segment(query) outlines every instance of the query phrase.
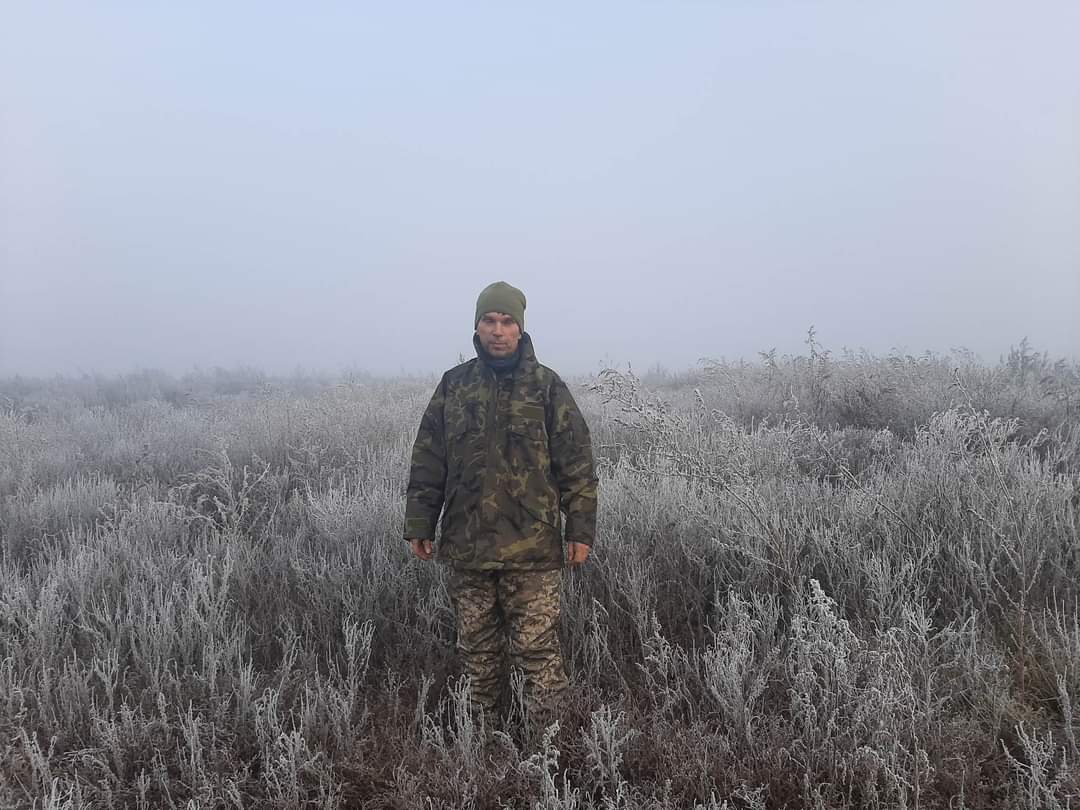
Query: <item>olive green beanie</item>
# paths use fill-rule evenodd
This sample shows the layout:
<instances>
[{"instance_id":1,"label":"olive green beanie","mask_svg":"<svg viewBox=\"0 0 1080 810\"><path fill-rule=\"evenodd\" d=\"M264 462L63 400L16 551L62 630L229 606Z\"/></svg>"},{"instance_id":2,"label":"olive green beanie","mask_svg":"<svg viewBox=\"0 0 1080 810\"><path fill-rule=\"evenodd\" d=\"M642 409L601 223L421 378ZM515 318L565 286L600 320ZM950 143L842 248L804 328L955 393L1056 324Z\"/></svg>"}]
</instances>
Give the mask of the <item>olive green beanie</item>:
<instances>
[{"instance_id":1,"label":"olive green beanie","mask_svg":"<svg viewBox=\"0 0 1080 810\"><path fill-rule=\"evenodd\" d=\"M526 305L526 298L522 291L504 282L500 281L491 284L482 291L477 300L474 329L478 326L481 318L486 312L499 312L512 316L524 333L525 328L524 313Z\"/></svg>"}]
</instances>

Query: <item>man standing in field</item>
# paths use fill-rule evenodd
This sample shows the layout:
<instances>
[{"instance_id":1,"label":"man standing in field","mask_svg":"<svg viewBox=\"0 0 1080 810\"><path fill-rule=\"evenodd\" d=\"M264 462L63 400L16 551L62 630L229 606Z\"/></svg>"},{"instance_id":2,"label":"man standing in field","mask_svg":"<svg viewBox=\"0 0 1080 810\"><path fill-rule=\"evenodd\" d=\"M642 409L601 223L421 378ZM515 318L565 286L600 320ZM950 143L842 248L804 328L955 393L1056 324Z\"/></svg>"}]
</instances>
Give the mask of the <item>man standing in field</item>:
<instances>
[{"instance_id":1,"label":"man standing in field","mask_svg":"<svg viewBox=\"0 0 1080 810\"><path fill-rule=\"evenodd\" d=\"M524 330L525 295L511 285L498 281L481 291L476 306L473 342L478 356L445 372L423 416L412 453L404 532L416 556L425 561L436 557L450 566L448 585L456 616L457 646L466 673L471 677L473 703L489 713L495 710L506 645L510 664L523 672L526 702L532 721L544 723L557 714L567 685L558 636L562 567L582 565L588 557L595 535L597 484L588 427L567 386L555 372L537 362L530 336ZM443 519L437 553L434 542L440 513ZM565 553L561 529L565 515Z\"/></svg>"}]
</instances>

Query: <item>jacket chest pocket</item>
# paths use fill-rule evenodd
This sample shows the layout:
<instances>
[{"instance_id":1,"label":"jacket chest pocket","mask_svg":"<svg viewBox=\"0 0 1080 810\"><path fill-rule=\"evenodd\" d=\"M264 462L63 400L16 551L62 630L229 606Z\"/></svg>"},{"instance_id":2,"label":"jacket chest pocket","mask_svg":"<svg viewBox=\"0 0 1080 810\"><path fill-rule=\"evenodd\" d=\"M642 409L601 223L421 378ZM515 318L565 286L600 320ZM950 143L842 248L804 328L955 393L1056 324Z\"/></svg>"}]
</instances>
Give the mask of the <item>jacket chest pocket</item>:
<instances>
[{"instance_id":1,"label":"jacket chest pocket","mask_svg":"<svg viewBox=\"0 0 1080 810\"><path fill-rule=\"evenodd\" d=\"M458 482L464 474L467 477L469 467L476 464L483 457L483 426L475 412L464 410L447 416L445 427L447 471L450 482Z\"/></svg>"},{"instance_id":2,"label":"jacket chest pocket","mask_svg":"<svg viewBox=\"0 0 1080 810\"><path fill-rule=\"evenodd\" d=\"M524 471L539 471L546 472L550 465L550 457L546 427L542 420L517 416L512 418L508 426L509 454L512 464L516 469Z\"/></svg>"},{"instance_id":3,"label":"jacket chest pocket","mask_svg":"<svg viewBox=\"0 0 1080 810\"><path fill-rule=\"evenodd\" d=\"M516 417L511 419L508 427L511 471L508 483L510 493L516 503L515 525L526 536L546 535L559 526L558 496L551 478L548 437L544 420Z\"/></svg>"}]
</instances>

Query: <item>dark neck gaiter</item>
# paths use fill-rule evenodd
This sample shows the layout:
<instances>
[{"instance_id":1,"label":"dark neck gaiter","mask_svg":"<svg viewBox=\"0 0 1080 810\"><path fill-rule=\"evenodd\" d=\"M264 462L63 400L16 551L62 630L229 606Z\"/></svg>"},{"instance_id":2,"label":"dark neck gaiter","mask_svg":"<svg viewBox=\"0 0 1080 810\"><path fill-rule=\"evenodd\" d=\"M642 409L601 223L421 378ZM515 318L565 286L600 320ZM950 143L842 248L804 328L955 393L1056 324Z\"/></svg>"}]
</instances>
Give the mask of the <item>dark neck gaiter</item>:
<instances>
[{"instance_id":1,"label":"dark neck gaiter","mask_svg":"<svg viewBox=\"0 0 1080 810\"><path fill-rule=\"evenodd\" d=\"M476 347L478 357L495 372L499 376L512 371L516 368L520 360L522 351L522 344L519 342L518 346L514 353L506 358L495 358L487 352L477 340Z\"/></svg>"}]
</instances>

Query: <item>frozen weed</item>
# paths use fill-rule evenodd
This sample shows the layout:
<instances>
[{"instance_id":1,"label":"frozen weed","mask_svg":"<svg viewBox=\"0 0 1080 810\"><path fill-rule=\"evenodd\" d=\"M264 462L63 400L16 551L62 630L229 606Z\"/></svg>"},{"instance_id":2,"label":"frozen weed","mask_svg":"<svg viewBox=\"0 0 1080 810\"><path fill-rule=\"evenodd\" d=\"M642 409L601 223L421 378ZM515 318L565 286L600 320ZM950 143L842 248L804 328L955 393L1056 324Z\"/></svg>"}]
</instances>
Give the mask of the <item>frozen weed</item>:
<instances>
[{"instance_id":1,"label":"frozen weed","mask_svg":"<svg viewBox=\"0 0 1080 810\"><path fill-rule=\"evenodd\" d=\"M1021 349L994 368L964 357L833 355L811 334L803 356L765 355L760 363L714 362L688 376L604 374L576 392L593 426L601 478L600 540L587 567L566 577L562 633L573 686L570 713L522 746L470 709L464 682L450 677L454 631L441 568L412 562L399 535L408 448L433 381L275 379L248 371L65 381L0 381L0 800L20 807L446 807L643 808L1066 807L1076 803L1077 706L1080 699L1079 560L1080 431L1075 430L1076 370Z\"/></svg>"}]
</instances>

